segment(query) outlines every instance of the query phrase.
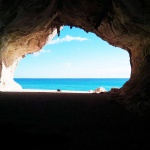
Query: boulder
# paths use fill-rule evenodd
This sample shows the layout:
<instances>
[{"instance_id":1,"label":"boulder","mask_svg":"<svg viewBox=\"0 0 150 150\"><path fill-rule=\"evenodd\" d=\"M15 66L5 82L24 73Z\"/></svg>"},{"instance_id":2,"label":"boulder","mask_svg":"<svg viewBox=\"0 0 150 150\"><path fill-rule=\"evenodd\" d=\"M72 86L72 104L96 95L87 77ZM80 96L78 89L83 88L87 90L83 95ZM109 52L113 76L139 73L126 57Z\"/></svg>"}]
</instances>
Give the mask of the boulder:
<instances>
[{"instance_id":1,"label":"boulder","mask_svg":"<svg viewBox=\"0 0 150 150\"><path fill-rule=\"evenodd\" d=\"M94 93L99 93L106 92L105 88L101 87L100 87L96 89L95 88Z\"/></svg>"}]
</instances>

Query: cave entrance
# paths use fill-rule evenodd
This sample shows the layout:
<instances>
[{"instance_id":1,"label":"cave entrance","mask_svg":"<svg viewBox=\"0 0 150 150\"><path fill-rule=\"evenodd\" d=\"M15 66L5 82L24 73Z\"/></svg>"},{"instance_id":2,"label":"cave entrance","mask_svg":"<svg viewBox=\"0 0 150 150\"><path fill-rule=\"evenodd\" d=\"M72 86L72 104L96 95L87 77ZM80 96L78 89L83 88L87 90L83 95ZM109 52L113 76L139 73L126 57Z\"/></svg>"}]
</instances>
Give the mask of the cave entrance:
<instances>
[{"instance_id":1,"label":"cave entrance","mask_svg":"<svg viewBox=\"0 0 150 150\"><path fill-rule=\"evenodd\" d=\"M98 37L93 33L86 33L84 30L73 27L71 30L69 26L64 26L60 33L60 36L55 36L53 40L47 42L47 44L38 52L28 55L18 64L17 69L14 76L16 81L25 89L31 89L54 90L60 89L63 90L84 91L93 90L99 87L104 87L108 91L112 88L119 88L129 79L130 75L130 71L129 56L127 52L118 48L112 46Z\"/></svg>"}]
</instances>

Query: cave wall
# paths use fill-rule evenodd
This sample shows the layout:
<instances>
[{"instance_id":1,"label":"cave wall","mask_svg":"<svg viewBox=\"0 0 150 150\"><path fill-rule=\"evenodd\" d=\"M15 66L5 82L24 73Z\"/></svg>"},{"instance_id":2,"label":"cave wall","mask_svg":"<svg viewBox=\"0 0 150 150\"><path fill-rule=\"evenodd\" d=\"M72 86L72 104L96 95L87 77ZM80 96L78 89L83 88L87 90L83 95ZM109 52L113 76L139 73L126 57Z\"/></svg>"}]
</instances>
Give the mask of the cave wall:
<instances>
[{"instance_id":1,"label":"cave wall","mask_svg":"<svg viewBox=\"0 0 150 150\"><path fill-rule=\"evenodd\" d=\"M57 17L57 13L55 14L54 12L56 8L56 4L54 1L48 2L49 1L45 2L32 1L32 3L31 3L27 1L14 1L13 5L10 1L6 2L2 1L0 6L0 19L1 17L0 26L1 31L0 38L0 76L1 82L0 89L3 90L17 90L21 89L21 86L14 82L13 77L14 72L19 61L23 58L28 54L31 54L35 52L40 50L46 43L48 39L51 39L57 34L56 29L51 27L50 25L53 20Z\"/></svg>"},{"instance_id":2,"label":"cave wall","mask_svg":"<svg viewBox=\"0 0 150 150\"><path fill-rule=\"evenodd\" d=\"M150 35L149 37L150 29L150 0L81 0L35 0L31 1L27 0L17 0L12 3L11 1L0 0L0 67L1 89L6 89L10 83L15 84L13 81L13 73L18 62L22 58L27 54L38 51L45 45L49 35L52 37L56 35L56 30L59 35L61 25L69 25L71 29L73 26L81 28L88 32L92 32L110 44L121 48L129 52L131 67L131 79L118 91L119 97L123 97L122 102L127 103L137 102L142 104L143 109L147 110L150 93ZM19 89L19 86L14 86ZM13 90L15 88L11 86Z\"/></svg>"}]
</instances>

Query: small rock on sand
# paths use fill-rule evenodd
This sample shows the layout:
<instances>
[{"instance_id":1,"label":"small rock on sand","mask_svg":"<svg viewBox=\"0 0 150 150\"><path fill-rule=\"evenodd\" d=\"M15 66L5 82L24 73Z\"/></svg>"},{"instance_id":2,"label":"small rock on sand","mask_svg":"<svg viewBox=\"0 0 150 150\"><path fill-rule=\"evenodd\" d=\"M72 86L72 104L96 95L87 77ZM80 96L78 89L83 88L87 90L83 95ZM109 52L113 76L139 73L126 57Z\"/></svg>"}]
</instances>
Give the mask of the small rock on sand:
<instances>
[{"instance_id":1,"label":"small rock on sand","mask_svg":"<svg viewBox=\"0 0 150 150\"><path fill-rule=\"evenodd\" d=\"M96 93L106 92L106 90L102 87L101 87L96 89L95 88L94 93Z\"/></svg>"}]
</instances>

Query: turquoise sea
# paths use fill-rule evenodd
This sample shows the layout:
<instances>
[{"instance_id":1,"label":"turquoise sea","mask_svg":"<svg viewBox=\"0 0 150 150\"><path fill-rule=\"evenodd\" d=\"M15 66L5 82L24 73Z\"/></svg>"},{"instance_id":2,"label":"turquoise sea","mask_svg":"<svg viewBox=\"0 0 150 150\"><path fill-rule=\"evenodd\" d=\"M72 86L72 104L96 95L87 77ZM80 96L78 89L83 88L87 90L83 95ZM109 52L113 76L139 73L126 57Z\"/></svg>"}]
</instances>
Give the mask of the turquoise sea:
<instances>
[{"instance_id":1,"label":"turquoise sea","mask_svg":"<svg viewBox=\"0 0 150 150\"><path fill-rule=\"evenodd\" d=\"M80 91L85 91L94 90L99 87L103 87L104 88L108 91L112 88L118 88L122 87L125 82L128 81L128 78L15 78L14 80L21 85L23 89L27 89L44 90L56 90L58 89L63 90Z\"/></svg>"}]
</instances>

